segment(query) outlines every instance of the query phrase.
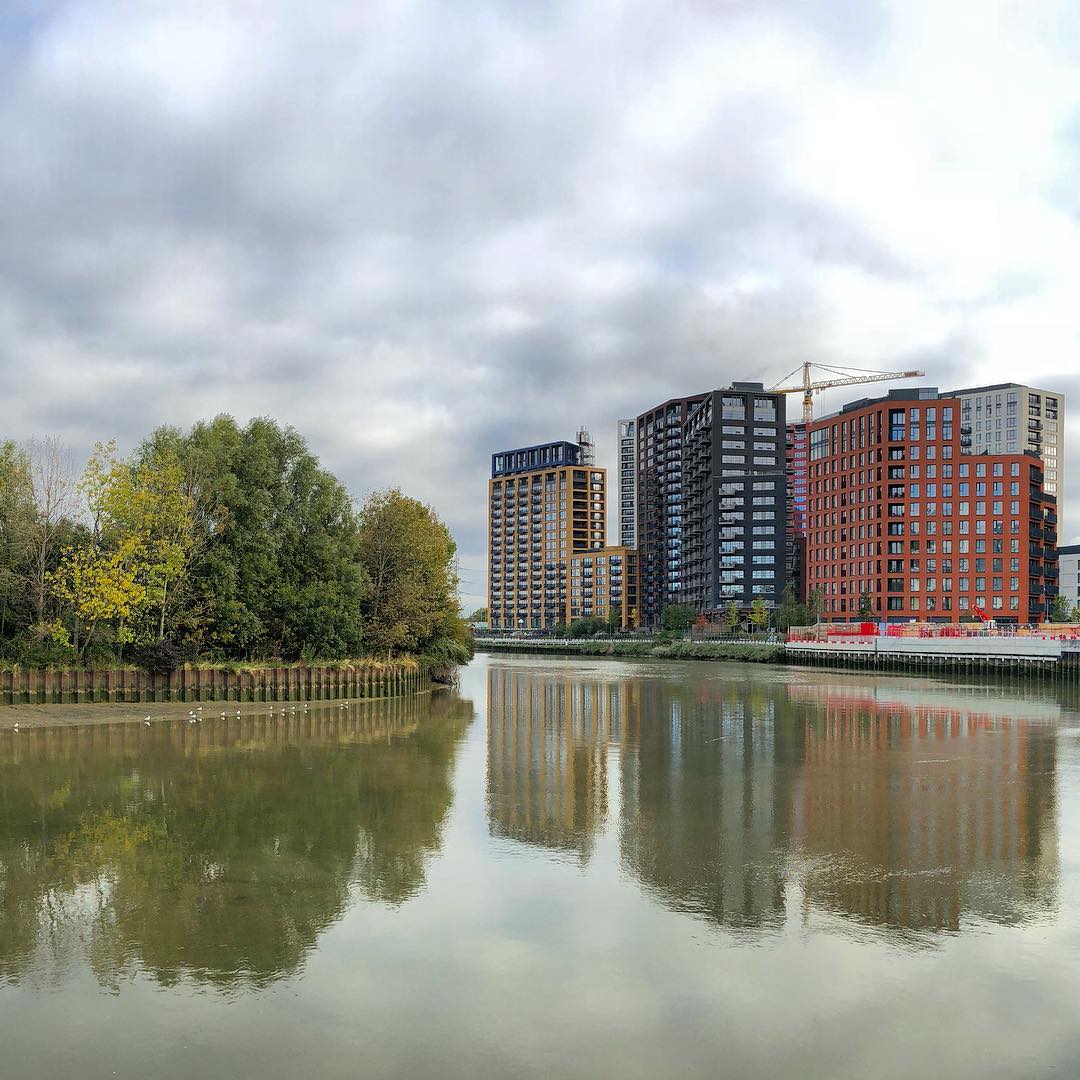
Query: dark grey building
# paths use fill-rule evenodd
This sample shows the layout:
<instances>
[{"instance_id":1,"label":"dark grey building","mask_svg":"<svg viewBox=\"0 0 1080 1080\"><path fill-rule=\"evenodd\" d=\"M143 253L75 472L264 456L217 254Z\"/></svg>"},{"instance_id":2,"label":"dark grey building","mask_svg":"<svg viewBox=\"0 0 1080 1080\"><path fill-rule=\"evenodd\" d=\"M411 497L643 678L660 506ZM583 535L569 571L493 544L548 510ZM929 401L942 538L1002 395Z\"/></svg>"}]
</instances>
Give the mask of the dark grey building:
<instances>
[{"instance_id":1,"label":"dark grey building","mask_svg":"<svg viewBox=\"0 0 1080 1080\"><path fill-rule=\"evenodd\" d=\"M683 426L682 467L682 597L707 615L720 613L733 601L744 610L759 596L770 606L778 604L787 580L785 560L787 508L785 395L766 392L762 383L736 382L729 389L713 391L691 410Z\"/></svg>"},{"instance_id":2,"label":"dark grey building","mask_svg":"<svg viewBox=\"0 0 1080 1080\"><path fill-rule=\"evenodd\" d=\"M700 394L688 397L671 399L638 416L636 422L637 471L636 482L637 545L639 554L639 602L638 625L656 626L660 623L664 605L682 600L682 539L683 523L681 474L683 426L689 412L707 396Z\"/></svg>"}]
</instances>

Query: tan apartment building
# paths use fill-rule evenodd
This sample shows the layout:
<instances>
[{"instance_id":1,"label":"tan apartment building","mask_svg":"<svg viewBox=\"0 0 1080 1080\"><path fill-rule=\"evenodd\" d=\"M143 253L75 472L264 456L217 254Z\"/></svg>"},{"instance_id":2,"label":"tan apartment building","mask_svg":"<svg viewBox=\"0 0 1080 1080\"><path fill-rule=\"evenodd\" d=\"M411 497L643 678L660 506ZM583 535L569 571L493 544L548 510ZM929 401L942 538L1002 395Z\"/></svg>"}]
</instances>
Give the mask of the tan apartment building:
<instances>
[{"instance_id":1,"label":"tan apartment building","mask_svg":"<svg viewBox=\"0 0 1080 1080\"><path fill-rule=\"evenodd\" d=\"M547 630L563 620L569 605L568 576L569 559L574 555L606 547L606 469L590 464L581 444L560 441L493 454L488 490L488 604L490 628L494 631Z\"/></svg>"},{"instance_id":2,"label":"tan apartment building","mask_svg":"<svg viewBox=\"0 0 1080 1080\"><path fill-rule=\"evenodd\" d=\"M621 629L632 629L638 626L638 559L636 550L626 546L615 546L571 554L569 561L569 586L565 619L567 623L583 618L608 618L610 609L614 608L619 612Z\"/></svg>"}]
</instances>

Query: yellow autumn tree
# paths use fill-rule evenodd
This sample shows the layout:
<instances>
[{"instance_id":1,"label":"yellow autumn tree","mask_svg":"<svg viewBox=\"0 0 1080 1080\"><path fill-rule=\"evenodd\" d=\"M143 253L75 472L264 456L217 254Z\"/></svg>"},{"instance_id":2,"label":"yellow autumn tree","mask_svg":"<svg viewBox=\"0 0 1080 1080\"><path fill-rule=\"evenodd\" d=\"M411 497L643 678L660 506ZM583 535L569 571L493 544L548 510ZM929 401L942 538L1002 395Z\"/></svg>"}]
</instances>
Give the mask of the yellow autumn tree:
<instances>
[{"instance_id":1,"label":"yellow autumn tree","mask_svg":"<svg viewBox=\"0 0 1080 1080\"><path fill-rule=\"evenodd\" d=\"M97 445L79 485L95 525L89 546L65 550L52 580L55 595L72 613L72 632L58 629L56 636L71 643L81 659L101 625L111 623L118 644L164 636L169 602L190 561L195 536L194 503L185 487L183 471L175 456L167 451L133 464L118 460L114 443Z\"/></svg>"}]
</instances>

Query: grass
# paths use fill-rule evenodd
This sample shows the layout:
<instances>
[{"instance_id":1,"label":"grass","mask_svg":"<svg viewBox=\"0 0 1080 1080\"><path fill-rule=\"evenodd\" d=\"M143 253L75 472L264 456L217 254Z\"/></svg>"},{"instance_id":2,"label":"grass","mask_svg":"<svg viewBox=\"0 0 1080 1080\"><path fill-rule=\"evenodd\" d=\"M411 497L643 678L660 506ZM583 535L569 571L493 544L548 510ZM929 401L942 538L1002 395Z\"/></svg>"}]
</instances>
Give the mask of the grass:
<instances>
[{"instance_id":1,"label":"grass","mask_svg":"<svg viewBox=\"0 0 1080 1080\"><path fill-rule=\"evenodd\" d=\"M284 662L280 660L252 661L227 661L201 660L180 665L189 669L237 672L249 672L273 669L287 669L291 670L316 667L344 670L359 668L378 671L407 670L416 670L421 663L414 657L397 657L389 660L360 657L345 659ZM36 664L0 659L0 671L15 673L30 671L127 671L141 669L139 664L119 662L114 660L101 662L89 661L81 665L66 663L50 663Z\"/></svg>"},{"instance_id":2,"label":"grass","mask_svg":"<svg viewBox=\"0 0 1080 1080\"><path fill-rule=\"evenodd\" d=\"M658 644L654 642L637 640L619 641L604 640L584 643L568 643L557 648L541 650L575 655L677 659L723 660L766 663L780 663L786 658L783 645L677 641ZM523 651L527 651L527 643L522 643Z\"/></svg>"}]
</instances>

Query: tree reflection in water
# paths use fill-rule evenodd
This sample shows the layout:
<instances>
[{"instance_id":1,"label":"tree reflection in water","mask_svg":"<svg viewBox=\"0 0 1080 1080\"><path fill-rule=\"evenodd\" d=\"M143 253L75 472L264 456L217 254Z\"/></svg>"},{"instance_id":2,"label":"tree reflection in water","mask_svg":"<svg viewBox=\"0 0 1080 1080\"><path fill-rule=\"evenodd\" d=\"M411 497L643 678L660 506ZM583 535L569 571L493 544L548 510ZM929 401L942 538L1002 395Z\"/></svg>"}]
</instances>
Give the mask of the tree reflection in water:
<instances>
[{"instance_id":1,"label":"tree reflection in water","mask_svg":"<svg viewBox=\"0 0 1080 1080\"><path fill-rule=\"evenodd\" d=\"M0 980L44 975L58 981L69 964L86 957L101 983L111 986L141 968L165 985L186 976L219 986L265 984L297 969L321 932L341 916L352 895L397 906L423 889L426 863L441 844L441 828L452 800L451 778L456 749L472 714L471 704L443 694L337 707L317 707L284 716L257 715L187 724L183 719L154 725L104 725L0 733Z\"/></svg>"}]
</instances>

